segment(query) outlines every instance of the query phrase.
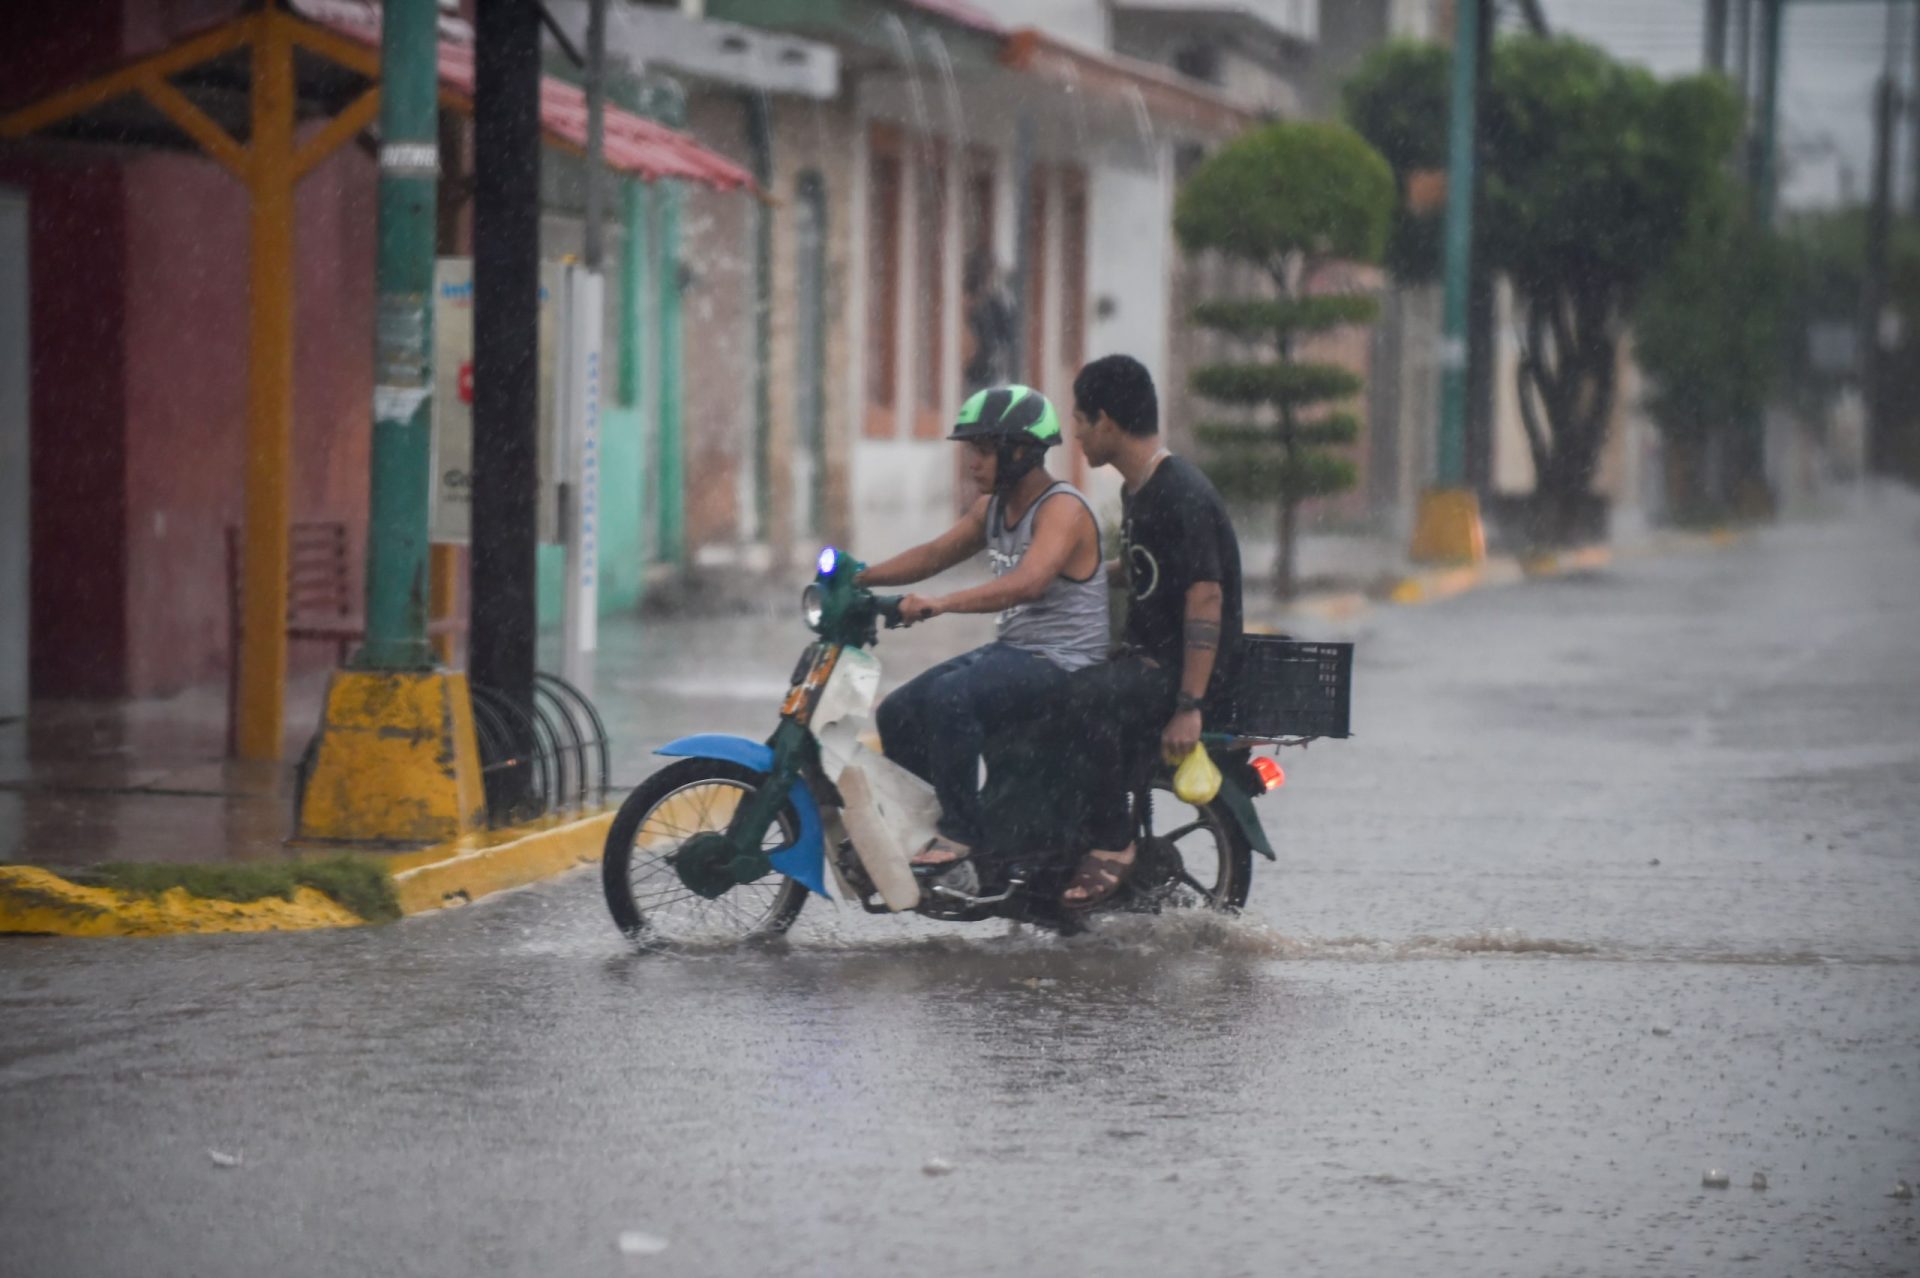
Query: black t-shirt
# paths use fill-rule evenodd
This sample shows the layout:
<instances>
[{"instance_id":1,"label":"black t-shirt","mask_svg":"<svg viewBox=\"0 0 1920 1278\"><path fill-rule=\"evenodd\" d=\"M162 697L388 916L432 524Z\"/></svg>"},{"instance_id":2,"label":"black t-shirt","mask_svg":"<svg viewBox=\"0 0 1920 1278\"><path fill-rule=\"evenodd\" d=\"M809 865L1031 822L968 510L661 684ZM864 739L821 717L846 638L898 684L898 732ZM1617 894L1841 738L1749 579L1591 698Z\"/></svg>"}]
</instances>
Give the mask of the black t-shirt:
<instances>
[{"instance_id":1,"label":"black t-shirt","mask_svg":"<svg viewBox=\"0 0 1920 1278\"><path fill-rule=\"evenodd\" d=\"M1125 641L1179 677L1185 656L1184 622L1186 593L1196 582L1218 582L1222 590L1221 639L1206 700L1212 710L1231 686L1232 668L1242 631L1242 590L1240 556L1236 536L1218 492L1198 468L1180 457L1164 457L1138 492L1123 498L1123 558L1130 595Z\"/></svg>"}]
</instances>

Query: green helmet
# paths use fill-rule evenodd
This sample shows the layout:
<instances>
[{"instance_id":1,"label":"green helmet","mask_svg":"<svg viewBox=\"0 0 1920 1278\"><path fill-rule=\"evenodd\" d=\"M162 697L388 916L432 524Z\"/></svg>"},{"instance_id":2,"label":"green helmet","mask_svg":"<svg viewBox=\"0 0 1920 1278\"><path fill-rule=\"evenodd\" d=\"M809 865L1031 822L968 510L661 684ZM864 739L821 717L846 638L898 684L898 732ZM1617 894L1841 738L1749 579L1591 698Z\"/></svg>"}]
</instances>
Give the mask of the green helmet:
<instances>
[{"instance_id":1,"label":"green helmet","mask_svg":"<svg viewBox=\"0 0 1920 1278\"><path fill-rule=\"evenodd\" d=\"M1008 444L1038 444L1043 449L1062 443L1062 431L1055 410L1044 395L1024 385L1004 385L979 391L965 401L959 411L950 440L961 441L992 439Z\"/></svg>"}]
</instances>

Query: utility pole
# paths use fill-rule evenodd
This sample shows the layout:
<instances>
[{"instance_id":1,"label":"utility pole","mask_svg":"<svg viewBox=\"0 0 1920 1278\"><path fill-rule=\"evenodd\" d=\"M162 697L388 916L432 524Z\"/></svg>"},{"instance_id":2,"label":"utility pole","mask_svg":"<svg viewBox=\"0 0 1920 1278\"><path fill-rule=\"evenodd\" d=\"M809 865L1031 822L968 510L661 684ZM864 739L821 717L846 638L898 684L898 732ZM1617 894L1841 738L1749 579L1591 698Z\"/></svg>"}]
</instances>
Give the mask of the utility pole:
<instances>
[{"instance_id":1,"label":"utility pole","mask_svg":"<svg viewBox=\"0 0 1920 1278\"><path fill-rule=\"evenodd\" d=\"M375 372L366 581L366 637L355 665L372 670L418 670L435 664L427 639L428 570L428 508L433 380L432 304L438 163L437 11L434 0L389 0L384 9L382 37L376 281Z\"/></svg>"},{"instance_id":2,"label":"utility pole","mask_svg":"<svg viewBox=\"0 0 1920 1278\"><path fill-rule=\"evenodd\" d=\"M319 730L310 748L308 781L301 789L295 839L303 845L385 850L443 843L479 828L485 817L484 781L466 675L439 668L427 639L430 459L434 376L432 316L438 178L438 15L435 0L387 0L382 17L373 416L366 582L366 639L354 662L332 674Z\"/></svg>"},{"instance_id":3,"label":"utility pole","mask_svg":"<svg viewBox=\"0 0 1920 1278\"><path fill-rule=\"evenodd\" d=\"M1445 220L1442 382L1437 484L1441 489L1459 489L1465 482L1465 431L1468 299L1471 267L1473 193L1475 182L1475 136L1477 68L1484 0L1461 0L1457 5L1449 138L1449 172Z\"/></svg>"},{"instance_id":4,"label":"utility pole","mask_svg":"<svg viewBox=\"0 0 1920 1278\"><path fill-rule=\"evenodd\" d=\"M1705 10L1705 45L1703 55L1703 63L1708 70L1724 74L1727 68L1727 46L1729 31L1729 0L1707 0Z\"/></svg>"},{"instance_id":5,"label":"utility pole","mask_svg":"<svg viewBox=\"0 0 1920 1278\"><path fill-rule=\"evenodd\" d=\"M1494 273L1488 266L1484 213L1487 151L1485 104L1492 63L1496 7L1488 3L1478 24L1474 92L1474 177L1472 194L1469 310L1467 344L1467 407L1465 412L1463 486L1478 494L1490 489L1492 472L1492 424L1494 417L1496 362ZM1534 5L1531 10L1537 35L1547 35L1544 19Z\"/></svg>"},{"instance_id":6,"label":"utility pole","mask_svg":"<svg viewBox=\"0 0 1920 1278\"><path fill-rule=\"evenodd\" d=\"M1762 227L1772 227L1777 193L1776 143L1782 31L1785 0L1755 0L1760 5L1758 126L1753 135L1750 159L1750 181L1756 219Z\"/></svg>"},{"instance_id":7,"label":"utility pole","mask_svg":"<svg viewBox=\"0 0 1920 1278\"><path fill-rule=\"evenodd\" d=\"M476 50L474 200L474 366L470 665L474 679L529 715L532 711L536 620L536 549L539 477L537 391L539 274L540 16L535 0L476 0Z\"/></svg>"},{"instance_id":8,"label":"utility pole","mask_svg":"<svg viewBox=\"0 0 1920 1278\"><path fill-rule=\"evenodd\" d=\"M606 0L588 0L587 45L584 67L586 122L585 187L582 266L567 270L562 329L570 339L561 345L568 363L558 374L565 380L563 434L566 462L561 509L565 580L561 659L563 676L581 692L591 695L597 646L600 423L605 380L602 353L604 322L602 298L606 180L604 151Z\"/></svg>"},{"instance_id":9,"label":"utility pole","mask_svg":"<svg viewBox=\"0 0 1920 1278\"><path fill-rule=\"evenodd\" d=\"M1456 3L1449 128L1449 161L1444 236L1443 332L1438 353L1442 372L1435 484L1421 499L1411 550L1413 559L1428 562L1477 562L1485 558L1484 537L1475 493L1467 487L1466 434L1469 302L1472 262L1475 168L1475 96L1481 25L1486 16L1485 0L1460 0Z\"/></svg>"},{"instance_id":10,"label":"utility pole","mask_svg":"<svg viewBox=\"0 0 1920 1278\"><path fill-rule=\"evenodd\" d=\"M1908 98L1909 184L1908 211L1910 216L1920 220L1920 13L1916 13L1910 18L1908 30L1911 49L1912 71L1912 83Z\"/></svg>"},{"instance_id":11,"label":"utility pole","mask_svg":"<svg viewBox=\"0 0 1920 1278\"><path fill-rule=\"evenodd\" d=\"M1754 0L1733 0L1733 34L1734 52L1732 72L1743 107L1751 104L1752 46L1753 41L1752 8Z\"/></svg>"},{"instance_id":12,"label":"utility pole","mask_svg":"<svg viewBox=\"0 0 1920 1278\"><path fill-rule=\"evenodd\" d=\"M1867 465L1869 473L1884 473L1887 468L1887 437L1880 319L1885 305L1892 204L1893 143L1898 111L1898 90L1895 77L1895 7L1887 4L1887 51L1875 91L1871 191L1866 230L1866 257L1859 322L1859 342L1862 388L1867 430Z\"/></svg>"}]
</instances>

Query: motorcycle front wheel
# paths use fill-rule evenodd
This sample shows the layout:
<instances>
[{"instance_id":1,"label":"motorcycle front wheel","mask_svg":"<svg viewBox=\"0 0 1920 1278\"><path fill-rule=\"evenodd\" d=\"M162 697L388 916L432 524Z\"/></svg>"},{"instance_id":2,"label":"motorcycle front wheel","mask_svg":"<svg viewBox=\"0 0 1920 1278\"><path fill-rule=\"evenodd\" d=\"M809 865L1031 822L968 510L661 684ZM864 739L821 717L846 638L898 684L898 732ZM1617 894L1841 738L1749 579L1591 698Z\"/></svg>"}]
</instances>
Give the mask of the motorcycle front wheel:
<instances>
[{"instance_id":1,"label":"motorcycle front wheel","mask_svg":"<svg viewBox=\"0 0 1920 1278\"><path fill-rule=\"evenodd\" d=\"M603 889L614 921L628 937L652 945L720 943L765 939L786 933L804 906L807 890L801 883L775 872L709 900L688 888L676 870L674 857L694 834L723 832L741 800L767 781L765 774L738 764L712 759L684 759L662 768L628 795L610 828L602 862ZM790 803L783 805L762 843L771 852L798 839L798 817Z\"/></svg>"}]
</instances>

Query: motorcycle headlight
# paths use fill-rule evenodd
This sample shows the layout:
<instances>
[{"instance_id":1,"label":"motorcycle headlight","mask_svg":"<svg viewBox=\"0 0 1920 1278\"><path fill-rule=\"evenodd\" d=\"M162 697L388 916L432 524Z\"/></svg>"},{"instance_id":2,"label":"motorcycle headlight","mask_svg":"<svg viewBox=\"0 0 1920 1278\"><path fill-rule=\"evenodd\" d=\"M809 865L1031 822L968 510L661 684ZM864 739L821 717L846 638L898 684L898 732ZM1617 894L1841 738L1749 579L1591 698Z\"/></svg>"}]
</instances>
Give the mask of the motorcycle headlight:
<instances>
[{"instance_id":1,"label":"motorcycle headlight","mask_svg":"<svg viewBox=\"0 0 1920 1278\"><path fill-rule=\"evenodd\" d=\"M816 582L807 586L803 591L801 603L804 619L809 628L819 630L824 614L825 595Z\"/></svg>"}]
</instances>

